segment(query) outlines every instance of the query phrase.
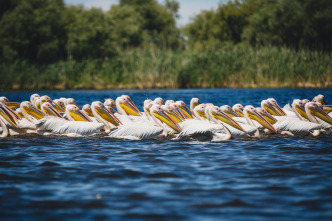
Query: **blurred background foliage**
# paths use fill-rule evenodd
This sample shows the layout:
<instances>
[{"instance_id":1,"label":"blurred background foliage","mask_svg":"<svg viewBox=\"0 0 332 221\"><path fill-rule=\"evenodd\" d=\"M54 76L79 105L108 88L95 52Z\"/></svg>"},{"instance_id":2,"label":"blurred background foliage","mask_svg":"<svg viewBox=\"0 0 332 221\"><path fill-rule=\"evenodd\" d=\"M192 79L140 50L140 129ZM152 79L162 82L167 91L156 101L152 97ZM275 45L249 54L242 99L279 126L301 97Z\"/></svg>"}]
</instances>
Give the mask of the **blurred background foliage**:
<instances>
[{"instance_id":1,"label":"blurred background foliage","mask_svg":"<svg viewBox=\"0 0 332 221\"><path fill-rule=\"evenodd\" d=\"M0 89L103 88L113 88L134 87L138 88L165 87L332 87L332 61L331 57L332 43L332 0L235 0L218 6L217 10L206 10L192 18L191 22L183 27L177 27L176 22L180 5L176 0L165 0L162 5L155 0L121 0L105 12L97 8L86 9L82 6L69 6L64 4L63 0L0 0Z\"/></svg>"}]
</instances>

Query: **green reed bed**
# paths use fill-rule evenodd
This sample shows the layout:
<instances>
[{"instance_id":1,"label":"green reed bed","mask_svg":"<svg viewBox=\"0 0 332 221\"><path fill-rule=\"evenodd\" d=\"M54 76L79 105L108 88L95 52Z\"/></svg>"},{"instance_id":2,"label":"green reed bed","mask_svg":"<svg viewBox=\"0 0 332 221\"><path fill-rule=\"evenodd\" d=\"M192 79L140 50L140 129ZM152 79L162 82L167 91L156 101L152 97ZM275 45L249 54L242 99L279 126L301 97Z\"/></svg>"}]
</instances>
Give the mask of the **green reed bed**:
<instances>
[{"instance_id":1,"label":"green reed bed","mask_svg":"<svg viewBox=\"0 0 332 221\"><path fill-rule=\"evenodd\" d=\"M0 83L1 89L58 89L81 88L161 88L216 87L271 87L275 88L284 87L323 87L328 88L332 87L332 68L331 55L325 53L301 50L297 51L283 48L269 47L257 49L241 46L205 51L172 51L153 48L130 49L122 52L115 57L80 61L63 61L52 64L44 65L30 64L25 61L20 61L10 64L4 63L0 64Z\"/></svg>"}]
</instances>

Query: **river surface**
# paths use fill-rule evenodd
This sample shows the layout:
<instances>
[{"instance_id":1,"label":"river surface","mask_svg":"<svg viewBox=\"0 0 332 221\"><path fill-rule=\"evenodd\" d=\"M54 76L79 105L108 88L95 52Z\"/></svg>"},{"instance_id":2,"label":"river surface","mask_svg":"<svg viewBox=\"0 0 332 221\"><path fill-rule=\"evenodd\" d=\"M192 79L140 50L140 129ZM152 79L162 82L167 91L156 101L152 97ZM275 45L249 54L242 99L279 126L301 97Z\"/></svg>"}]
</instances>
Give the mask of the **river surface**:
<instances>
[{"instance_id":1,"label":"river surface","mask_svg":"<svg viewBox=\"0 0 332 221\"><path fill-rule=\"evenodd\" d=\"M269 137L262 139L237 139L216 143L212 142L161 140L147 140L135 141L111 139L106 137L87 137L73 138L58 136L29 136L25 135L0 139L0 220L189 220L332 220L332 137L322 136L317 138L309 137ZM74 97L79 106L98 100L103 101L107 98L114 98L127 93L141 110L143 101L148 98L153 99L160 96L166 99L182 100L189 104L191 97L198 97L203 102L211 102L219 106L225 104L231 105L238 103L259 106L262 99L274 97L282 107L296 98L312 98L320 93L324 95L328 103L332 104L332 90L306 89L197 89L191 90L90 90L2 92L0 96L6 96L12 101L27 101L32 93L47 94L53 99L61 97Z\"/></svg>"}]
</instances>

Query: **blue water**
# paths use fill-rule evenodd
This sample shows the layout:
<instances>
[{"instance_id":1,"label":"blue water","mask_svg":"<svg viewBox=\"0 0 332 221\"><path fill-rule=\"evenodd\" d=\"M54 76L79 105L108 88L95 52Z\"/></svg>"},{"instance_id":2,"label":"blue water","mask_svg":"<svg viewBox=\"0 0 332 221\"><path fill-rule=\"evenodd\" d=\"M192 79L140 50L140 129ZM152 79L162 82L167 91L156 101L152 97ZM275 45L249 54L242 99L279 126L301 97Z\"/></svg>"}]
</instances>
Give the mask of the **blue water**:
<instances>
[{"instance_id":1,"label":"blue water","mask_svg":"<svg viewBox=\"0 0 332 221\"><path fill-rule=\"evenodd\" d=\"M111 139L104 137L72 138L56 136L43 137L26 135L0 139L0 220L8 220L132 220L332 220L332 137L325 136L316 138L308 137L270 137L262 139L234 139L220 143L191 141L153 140L132 141ZM304 89L199 89L195 90L147 90L143 91L79 90L57 91L2 92L0 96L6 96L13 101L27 101L32 93L47 94L52 98L67 97L75 98L79 106L98 100L102 101L106 98L114 98L127 93L141 110L144 99L161 96L165 99L184 100L187 104L192 97L198 97L203 102L211 102L217 105L241 103L259 106L262 99L274 97L282 107L294 98L306 98L311 99L319 93L324 94L328 103L332 103L332 90Z\"/></svg>"}]
</instances>

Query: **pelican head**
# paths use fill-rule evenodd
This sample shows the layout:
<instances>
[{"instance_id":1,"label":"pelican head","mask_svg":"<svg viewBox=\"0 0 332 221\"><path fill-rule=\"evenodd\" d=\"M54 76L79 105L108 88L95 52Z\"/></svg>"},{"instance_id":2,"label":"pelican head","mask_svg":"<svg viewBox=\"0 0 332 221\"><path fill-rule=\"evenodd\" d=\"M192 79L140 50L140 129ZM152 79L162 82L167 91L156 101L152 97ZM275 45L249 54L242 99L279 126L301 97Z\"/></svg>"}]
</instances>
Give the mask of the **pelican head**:
<instances>
[{"instance_id":1,"label":"pelican head","mask_svg":"<svg viewBox=\"0 0 332 221\"><path fill-rule=\"evenodd\" d=\"M116 108L116 104L115 104L114 100L109 98L110 99L105 99L104 105L106 106L110 106L112 108Z\"/></svg>"},{"instance_id":2,"label":"pelican head","mask_svg":"<svg viewBox=\"0 0 332 221\"><path fill-rule=\"evenodd\" d=\"M252 105L247 105L244 109L244 114L249 123L251 118L251 120L255 120L270 131L276 133L277 133L277 130L273 127L271 123L264 118ZM252 122L250 123L253 125L255 125Z\"/></svg>"},{"instance_id":3,"label":"pelican head","mask_svg":"<svg viewBox=\"0 0 332 221\"><path fill-rule=\"evenodd\" d=\"M5 102L9 102L9 99L7 97L3 96L0 97L0 102L5 103Z\"/></svg>"},{"instance_id":4,"label":"pelican head","mask_svg":"<svg viewBox=\"0 0 332 221\"><path fill-rule=\"evenodd\" d=\"M132 101L128 95L122 95L122 96L117 98L116 101L117 109L120 114L136 116L141 116L142 114L138 109L134 103Z\"/></svg>"},{"instance_id":5,"label":"pelican head","mask_svg":"<svg viewBox=\"0 0 332 221\"><path fill-rule=\"evenodd\" d=\"M302 119L301 117L305 118L305 119L309 120L309 119L306 113L305 108L303 101L302 101L298 99L294 99L292 103L292 108L293 110L300 119Z\"/></svg>"},{"instance_id":6,"label":"pelican head","mask_svg":"<svg viewBox=\"0 0 332 221\"><path fill-rule=\"evenodd\" d=\"M156 97L158 98L155 98L154 102L157 104L162 105L166 104L165 103L164 100L160 97Z\"/></svg>"},{"instance_id":7,"label":"pelican head","mask_svg":"<svg viewBox=\"0 0 332 221\"><path fill-rule=\"evenodd\" d=\"M276 111L279 116L286 116L286 114L283 110L278 104L276 100L273 98L268 98L267 100L269 101Z\"/></svg>"},{"instance_id":8,"label":"pelican head","mask_svg":"<svg viewBox=\"0 0 332 221\"><path fill-rule=\"evenodd\" d=\"M30 118L31 117L37 120L44 118L45 114L40 110L34 106L31 102L27 101L25 101L21 103L20 107L24 116L29 120Z\"/></svg>"},{"instance_id":9,"label":"pelican head","mask_svg":"<svg viewBox=\"0 0 332 221\"><path fill-rule=\"evenodd\" d=\"M150 113L150 109L153 105L153 101L150 99L146 99L143 104L143 108L145 113L149 116L151 116Z\"/></svg>"},{"instance_id":10,"label":"pelican head","mask_svg":"<svg viewBox=\"0 0 332 221\"><path fill-rule=\"evenodd\" d=\"M221 110L229 115L229 116L234 117L240 117L240 115L239 115L234 111L233 110L229 105L224 105L220 107Z\"/></svg>"},{"instance_id":11,"label":"pelican head","mask_svg":"<svg viewBox=\"0 0 332 221\"><path fill-rule=\"evenodd\" d=\"M239 116L244 117L243 110L244 107L240 104L235 104L234 106L233 104L232 110L239 115Z\"/></svg>"},{"instance_id":12,"label":"pelican head","mask_svg":"<svg viewBox=\"0 0 332 221\"><path fill-rule=\"evenodd\" d=\"M323 105L326 105L326 103L324 95L320 94L316 96L315 96L312 101L313 102L317 102Z\"/></svg>"},{"instance_id":13,"label":"pelican head","mask_svg":"<svg viewBox=\"0 0 332 221\"><path fill-rule=\"evenodd\" d=\"M35 98L39 97L40 99L40 95L38 94L32 94L30 97L30 102L34 104L35 100L34 102Z\"/></svg>"},{"instance_id":14,"label":"pelican head","mask_svg":"<svg viewBox=\"0 0 332 221\"><path fill-rule=\"evenodd\" d=\"M166 111L169 116L172 117L175 122L178 123L179 123L186 119L185 118L179 109L179 106L177 104L173 103L170 105L162 105L161 108Z\"/></svg>"},{"instance_id":15,"label":"pelican head","mask_svg":"<svg viewBox=\"0 0 332 221\"><path fill-rule=\"evenodd\" d=\"M67 116L69 120L74 121L85 121L92 122L92 120L86 115L75 105L72 105L70 104L66 106L66 116Z\"/></svg>"},{"instance_id":16,"label":"pelican head","mask_svg":"<svg viewBox=\"0 0 332 221\"><path fill-rule=\"evenodd\" d=\"M190 109L193 113L194 108L198 105L200 104L200 100L197 98L192 98L190 102Z\"/></svg>"},{"instance_id":17,"label":"pelican head","mask_svg":"<svg viewBox=\"0 0 332 221\"><path fill-rule=\"evenodd\" d=\"M302 101L303 105L304 105L309 102L311 102L307 99L302 99Z\"/></svg>"},{"instance_id":18,"label":"pelican head","mask_svg":"<svg viewBox=\"0 0 332 221\"><path fill-rule=\"evenodd\" d=\"M277 121L277 119L276 119L263 108L256 108L256 110L272 124L276 123Z\"/></svg>"},{"instance_id":19,"label":"pelican head","mask_svg":"<svg viewBox=\"0 0 332 221\"><path fill-rule=\"evenodd\" d=\"M50 103L46 102L47 103L43 103L41 107L41 110L49 116L53 116L62 118L62 117L54 108Z\"/></svg>"},{"instance_id":20,"label":"pelican head","mask_svg":"<svg viewBox=\"0 0 332 221\"><path fill-rule=\"evenodd\" d=\"M241 131L246 132L233 118L223 111L218 107L216 106L212 106L214 107L210 107L210 112L212 116L212 117L225 123Z\"/></svg>"},{"instance_id":21,"label":"pelican head","mask_svg":"<svg viewBox=\"0 0 332 221\"><path fill-rule=\"evenodd\" d=\"M160 105L156 104L155 103L150 109L151 116L156 120L155 118L159 119L162 122L166 124L173 129L178 132L180 132L182 130L180 126L165 112L166 111L162 109Z\"/></svg>"},{"instance_id":22,"label":"pelican head","mask_svg":"<svg viewBox=\"0 0 332 221\"><path fill-rule=\"evenodd\" d=\"M45 95L43 96L41 96L40 99L40 103L42 104L46 102L51 102L52 100L49 96Z\"/></svg>"},{"instance_id":23,"label":"pelican head","mask_svg":"<svg viewBox=\"0 0 332 221\"><path fill-rule=\"evenodd\" d=\"M179 117L181 120L182 121L183 121L187 118L185 116L180 109L180 106L179 105L175 103L171 103L170 106L171 110L172 108L172 113L176 114L178 118Z\"/></svg>"},{"instance_id":24,"label":"pelican head","mask_svg":"<svg viewBox=\"0 0 332 221\"><path fill-rule=\"evenodd\" d=\"M274 116L279 116L278 112L275 109L271 103L267 100L262 100L261 103L261 108L265 109L267 112Z\"/></svg>"},{"instance_id":25,"label":"pelican head","mask_svg":"<svg viewBox=\"0 0 332 221\"><path fill-rule=\"evenodd\" d=\"M179 104L179 107L181 111L187 119L193 119L193 115L192 112L191 112L183 101L177 101L175 102L178 106Z\"/></svg>"},{"instance_id":26,"label":"pelican head","mask_svg":"<svg viewBox=\"0 0 332 221\"><path fill-rule=\"evenodd\" d=\"M102 102L96 101L91 104L91 109L95 117L99 116L104 120L105 120L110 123L114 125L114 126L118 126L121 124L122 124L120 120L112 113L111 113L108 111L107 110Z\"/></svg>"},{"instance_id":27,"label":"pelican head","mask_svg":"<svg viewBox=\"0 0 332 221\"><path fill-rule=\"evenodd\" d=\"M65 112L66 106L65 108L65 104L62 100L58 99L54 99L53 101L54 105L58 111L59 112Z\"/></svg>"},{"instance_id":28,"label":"pelican head","mask_svg":"<svg viewBox=\"0 0 332 221\"><path fill-rule=\"evenodd\" d=\"M114 114L118 112L115 110L116 106L116 104L113 99L105 99L104 105L106 109L110 112Z\"/></svg>"},{"instance_id":29,"label":"pelican head","mask_svg":"<svg viewBox=\"0 0 332 221\"><path fill-rule=\"evenodd\" d=\"M320 122L316 119L318 118L327 123L331 125L332 125L332 119L329 115L324 112L322 108L320 103L308 102L305 106L305 110L310 120L310 121L318 123Z\"/></svg>"},{"instance_id":30,"label":"pelican head","mask_svg":"<svg viewBox=\"0 0 332 221\"><path fill-rule=\"evenodd\" d=\"M13 115L8 109L9 109L4 103L0 102L0 116L10 124L11 126L16 127L17 127L18 121L17 123L17 119Z\"/></svg>"},{"instance_id":31,"label":"pelican head","mask_svg":"<svg viewBox=\"0 0 332 221\"><path fill-rule=\"evenodd\" d=\"M77 106L79 110L80 108L76 103L76 102L74 98L67 98L65 102L66 106L71 105Z\"/></svg>"},{"instance_id":32,"label":"pelican head","mask_svg":"<svg viewBox=\"0 0 332 221\"><path fill-rule=\"evenodd\" d=\"M197 117L201 119L207 119L207 117L205 113L205 109L207 105L205 104L201 104L197 105L194 109L194 112Z\"/></svg>"},{"instance_id":33,"label":"pelican head","mask_svg":"<svg viewBox=\"0 0 332 221\"><path fill-rule=\"evenodd\" d=\"M17 108L15 111L17 115L21 118L25 118L23 114L23 112L21 108Z\"/></svg>"},{"instance_id":34,"label":"pelican head","mask_svg":"<svg viewBox=\"0 0 332 221\"><path fill-rule=\"evenodd\" d=\"M167 100L165 103L165 105L169 105L173 103L175 103L175 101L173 100Z\"/></svg>"},{"instance_id":35,"label":"pelican head","mask_svg":"<svg viewBox=\"0 0 332 221\"><path fill-rule=\"evenodd\" d=\"M85 104L82 108L82 112L86 114L86 115L90 117L94 117L93 113L91 109L91 105L89 104Z\"/></svg>"},{"instance_id":36,"label":"pelican head","mask_svg":"<svg viewBox=\"0 0 332 221\"><path fill-rule=\"evenodd\" d=\"M1 102L7 106L8 107L12 109L15 109L20 106L20 103L18 102L10 102L8 98L3 96L1 97L0 98L0 102Z\"/></svg>"}]
</instances>

